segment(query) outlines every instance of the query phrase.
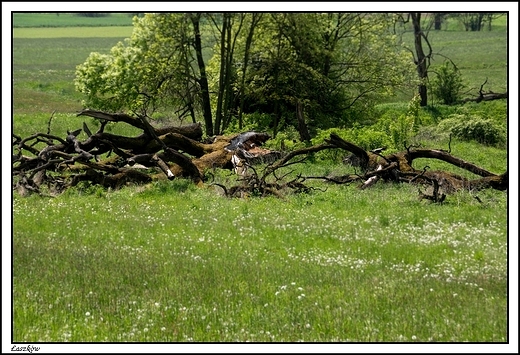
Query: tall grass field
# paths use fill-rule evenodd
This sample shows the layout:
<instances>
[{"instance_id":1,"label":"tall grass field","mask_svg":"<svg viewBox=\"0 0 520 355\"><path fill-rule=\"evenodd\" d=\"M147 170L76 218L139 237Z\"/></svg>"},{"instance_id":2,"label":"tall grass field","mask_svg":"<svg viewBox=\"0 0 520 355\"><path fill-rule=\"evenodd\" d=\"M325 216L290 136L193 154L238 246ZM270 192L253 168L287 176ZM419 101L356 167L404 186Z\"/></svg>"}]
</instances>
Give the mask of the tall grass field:
<instances>
[{"instance_id":1,"label":"tall grass field","mask_svg":"<svg viewBox=\"0 0 520 355\"><path fill-rule=\"evenodd\" d=\"M11 344L38 346L43 351L56 344L77 343L86 350L92 343L114 343L131 352L135 343L209 345L209 352L218 347L217 343L261 343L245 349L253 351L265 343L318 343L340 345L339 351L349 351L349 344L361 343L368 346L381 343L420 344L435 352L436 346L470 343L479 351L501 349L516 339L510 328L517 320L509 316L514 307L511 263L517 236L509 234L510 193L494 190L457 192L440 205L418 199L418 187L399 184L377 184L372 188L360 191L356 185L335 185L311 180L312 192L275 197L225 198L220 188L209 183L201 188L182 178L113 190L82 184L55 198L12 194L12 305ZM82 126L84 120L74 114L82 108L82 97L73 89L74 70L93 51L108 53L111 47L131 34L131 17L125 14L99 18L99 23L86 25L83 17L51 14L35 17L20 13L14 20L12 51L13 94L12 130L23 137L47 130L50 116L54 113L50 131L59 136ZM469 87L478 87L488 78L488 88L498 93L507 90L507 28L473 34L452 28L435 33L434 43L459 64ZM452 154L501 175L509 166L507 149L453 140ZM316 159L286 169L306 176L351 173L355 171L337 161ZM213 171L215 181L228 185L239 183L231 171ZM447 149L448 140L431 137L423 138L428 147ZM132 128L117 125L109 129L116 133L134 136ZM446 169L476 178L465 171L440 163L431 167ZM50 26L49 20L60 21L59 26ZM297 350L316 349L307 344Z\"/></svg>"},{"instance_id":2,"label":"tall grass field","mask_svg":"<svg viewBox=\"0 0 520 355\"><path fill-rule=\"evenodd\" d=\"M507 342L507 230L505 194L488 191L479 196L486 201L484 207L467 193L459 193L443 206L416 201L414 188L408 186L382 187L362 192L350 187L337 187L321 193L291 197L284 201L268 198L230 200L218 195L213 188L201 189L181 180L112 192L98 190L73 193L53 199L15 197L13 201L14 222L13 263L14 339L19 342L63 341L136 342L350 342Z\"/></svg>"}]
</instances>

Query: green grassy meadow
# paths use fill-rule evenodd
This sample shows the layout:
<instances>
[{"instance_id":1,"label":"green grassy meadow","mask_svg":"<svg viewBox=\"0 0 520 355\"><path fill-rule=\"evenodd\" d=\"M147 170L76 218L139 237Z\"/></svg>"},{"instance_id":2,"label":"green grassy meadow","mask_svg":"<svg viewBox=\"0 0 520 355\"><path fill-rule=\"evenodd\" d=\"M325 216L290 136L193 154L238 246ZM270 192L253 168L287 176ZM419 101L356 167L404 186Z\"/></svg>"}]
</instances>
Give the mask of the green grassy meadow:
<instances>
[{"instance_id":1,"label":"green grassy meadow","mask_svg":"<svg viewBox=\"0 0 520 355\"><path fill-rule=\"evenodd\" d=\"M430 38L435 49L440 54L449 58L456 63L461 72L468 90L474 93L478 93L481 85L487 80L484 90L488 91L501 92L507 91L507 52L505 38L508 32L494 31L480 32L450 31L445 32L430 32ZM444 57L434 55L433 67L444 62Z\"/></svg>"},{"instance_id":2,"label":"green grassy meadow","mask_svg":"<svg viewBox=\"0 0 520 355\"><path fill-rule=\"evenodd\" d=\"M135 14L127 13L111 13L107 16L91 17L81 16L71 13L12 13L12 24L14 29L25 28L46 28L69 27L93 27L116 26L132 26L132 19Z\"/></svg>"},{"instance_id":3,"label":"green grassy meadow","mask_svg":"<svg viewBox=\"0 0 520 355\"><path fill-rule=\"evenodd\" d=\"M287 342L494 343L501 345L509 342L508 285L508 193L492 190L477 192L464 191L449 196L442 205L418 200L417 186L379 184L362 192L354 185L325 185L315 180L308 183L317 189L308 194L287 195L283 199L253 197L233 200L222 196L220 188L209 183L200 189L187 180L179 179L108 191L96 186L80 185L55 198L12 195L12 298L13 304L12 341L17 343L114 342L178 343L231 342L283 343ZM50 115L55 111L50 130L57 136L81 127L84 119L74 115L81 107L81 96L73 90L74 69L93 51L105 53L131 33L131 27L106 23L100 27L29 28L44 20L14 18L24 24L13 32L13 132L23 136L46 130ZM506 31L474 33L451 30L437 33L445 55L456 58L470 86L480 86L486 77L494 92L506 89ZM454 155L496 173L503 173L508 165L508 150L455 140L451 146ZM334 161L317 161L291 166L294 174L315 175L353 173L353 169ZM229 186L237 182L236 174L214 170L215 181ZM117 125L109 129L124 135L136 134L128 127ZM447 148L447 140L424 140L430 146ZM433 169L455 168L428 162Z\"/></svg>"},{"instance_id":4,"label":"green grassy meadow","mask_svg":"<svg viewBox=\"0 0 520 355\"><path fill-rule=\"evenodd\" d=\"M13 29L13 38L36 38L40 39L47 38L77 38L120 37L128 37L131 35L133 27L129 26L98 26L94 27L60 27L16 28Z\"/></svg>"},{"instance_id":5,"label":"green grassy meadow","mask_svg":"<svg viewBox=\"0 0 520 355\"><path fill-rule=\"evenodd\" d=\"M460 193L441 206L417 201L415 188L409 186L381 187L362 192L347 186L329 188L326 192L290 197L283 201L272 198L258 198L231 200L221 197L213 186L200 190L184 180L109 192L99 190L71 193L54 199L14 197L14 267L13 271L14 339L19 342L70 342L87 341L112 342L300 342L507 342L507 267L506 194L488 191L480 195L486 205L482 205L467 193Z\"/></svg>"}]
</instances>

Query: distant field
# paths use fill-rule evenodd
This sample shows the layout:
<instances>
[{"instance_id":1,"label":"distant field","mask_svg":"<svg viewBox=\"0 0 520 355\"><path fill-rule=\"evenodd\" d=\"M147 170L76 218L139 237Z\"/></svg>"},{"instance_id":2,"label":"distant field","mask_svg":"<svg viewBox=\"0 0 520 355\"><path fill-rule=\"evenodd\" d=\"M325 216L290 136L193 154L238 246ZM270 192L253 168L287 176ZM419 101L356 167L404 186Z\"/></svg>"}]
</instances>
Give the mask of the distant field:
<instances>
[{"instance_id":1,"label":"distant field","mask_svg":"<svg viewBox=\"0 0 520 355\"><path fill-rule=\"evenodd\" d=\"M102 27L67 27L45 28L41 27L37 28L13 28L13 38L81 38L104 37L128 37L132 34L133 26L104 26Z\"/></svg>"},{"instance_id":2,"label":"distant field","mask_svg":"<svg viewBox=\"0 0 520 355\"><path fill-rule=\"evenodd\" d=\"M107 16L95 17L91 17L79 16L75 14L69 13L13 13L12 18L13 27L17 28L22 27L59 27L80 26L84 27L107 26L132 26L133 13L113 13Z\"/></svg>"},{"instance_id":3,"label":"distant field","mask_svg":"<svg viewBox=\"0 0 520 355\"><path fill-rule=\"evenodd\" d=\"M443 64L448 58L455 63L460 70L468 90L472 88L472 93L479 89L482 84L487 80L484 91L505 92L507 89L507 63L508 59L507 44L507 32L497 31L468 32L464 31L431 31L428 37L432 46L433 56L431 63L430 72L433 73L437 67ZM408 33L404 38L407 43L413 43L412 33Z\"/></svg>"},{"instance_id":4,"label":"distant field","mask_svg":"<svg viewBox=\"0 0 520 355\"><path fill-rule=\"evenodd\" d=\"M73 112L81 109L81 94L75 91L73 80L74 80L76 66L84 62L91 52L107 53L119 41L123 40L126 36L114 37L97 37L71 38L72 35L87 29L83 28L51 29L52 30L68 30L71 36L67 38L13 38L13 83L14 103L13 107L15 114L38 114L43 113L47 115L55 110L62 113ZM103 28L89 28L90 31L96 31ZM133 27L127 27L130 31Z\"/></svg>"}]
</instances>

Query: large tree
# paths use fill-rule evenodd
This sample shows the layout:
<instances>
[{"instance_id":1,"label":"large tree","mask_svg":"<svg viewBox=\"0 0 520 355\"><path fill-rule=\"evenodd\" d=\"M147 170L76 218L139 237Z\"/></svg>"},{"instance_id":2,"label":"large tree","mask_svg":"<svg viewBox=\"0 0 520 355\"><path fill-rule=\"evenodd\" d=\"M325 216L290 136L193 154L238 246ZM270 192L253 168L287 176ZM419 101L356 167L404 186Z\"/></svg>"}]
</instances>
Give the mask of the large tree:
<instances>
[{"instance_id":1,"label":"large tree","mask_svg":"<svg viewBox=\"0 0 520 355\"><path fill-rule=\"evenodd\" d=\"M397 46L394 37L388 32L388 17L382 14L330 13L274 13L269 15L236 13L212 14L160 13L134 19L134 30L131 38L119 43L107 54L92 53L76 72L77 89L86 94L85 107L113 112L126 110L143 117L153 117L152 113L160 108L166 114L191 115L193 122L198 121L197 116L202 114L206 135L220 134L235 120L242 120L244 112L258 112L272 114L271 128L275 134L285 124L297 127L302 140L310 140L309 128L323 128L345 123L342 118L353 105L363 106L380 99L400 85L413 82L410 55ZM212 59L208 60L206 48L214 48Z\"/></svg>"},{"instance_id":2,"label":"large tree","mask_svg":"<svg viewBox=\"0 0 520 355\"><path fill-rule=\"evenodd\" d=\"M272 13L262 25L263 34L262 41L257 41L250 52L254 60L248 76L249 92L245 93L251 106L245 110L271 113L274 117L272 127L275 133L279 125L284 123L297 127L301 137L305 136L305 126L316 128L324 128L347 123L341 118L356 105L363 106L375 102L398 87L414 82L412 57L396 44L395 37L388 32L390 24L388 17L382 14L330 13Z\"/></svg>"},{"instance_id":3,"label":"large tree","mask_svg":"<svg viewBox=\"0 0 520 355\"><path fill-rule=\"evenodd\" d=\"M432 47L428 38L429 32L438 20L438 16L434 14L427 14L416 12L398 13L394 14L394 32L402 35L407 29L405 26L411 22L413 34L413 49L408 48L413 58L417 74L418 81L417 90L420 97L420 106L427 106L428 102L428 91L427 86L430 63L433 53ZM395 31L396 25L402 26L401 31Z\"/></svg>"},{"instance_id":4,"label":"large tree","mask_svg":"<svg viewBox=\"0 0 520 355\"><path fill-rule=\"evenodd\" d=\"M131 37L113 47L110 54L91 53L85 62L77 67L75 81L77 90L87 95L84 104L88 108L110 111L128 110L142 116L151 116L159 108L165 113L176 113L179 118L189 113L195 123L196 111L203 114L207 135L213 135L213 123L208 82L203 55L203 47L200 28L201 14L163 13L161 14L147 14L143 17L134 19L134 29Z\"/></svg>"},{"instance_id":5,"label":"large tree","mask_svg":"<svg viewBox=\"0 0 520 355\"><path fill-rule=\"evenodd\" d=\"M136 113L150 115L159 107L188 108L187 112L191 112L195 104L196 78L194 74L192 53L189 48L192 35L184 14L162 14L160 15L147 15L141 18L134 18L134 29L131 37L113 47L109 54L91 53L85 62L77 67L75 83L78 90L86 95L84 106L112 111L125 109Z\"/></svg>"}]
</instances>

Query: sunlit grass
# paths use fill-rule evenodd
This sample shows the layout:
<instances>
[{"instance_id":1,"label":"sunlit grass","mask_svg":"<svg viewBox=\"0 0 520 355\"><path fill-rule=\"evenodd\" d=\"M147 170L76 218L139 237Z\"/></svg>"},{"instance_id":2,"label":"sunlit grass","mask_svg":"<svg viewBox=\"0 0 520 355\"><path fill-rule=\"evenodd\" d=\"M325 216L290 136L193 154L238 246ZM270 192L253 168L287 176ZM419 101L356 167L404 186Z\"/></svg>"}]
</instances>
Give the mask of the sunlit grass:
<instances>
[{"instance_id":1,"label":"sunlit grass","mask_svg":"<svg viewBox=\"0 0 520 355\"><path fill-rule=\"evenodd\" d=\"M486 208L464 193L451 197L441 206L418 201L411 186L387 186L365 191L345 186L333 186L326 191L279 200L272 198L229 199L219 196L213 188L199 189L184 180L113 191L75 190L52 200L35 197L14 199L14 258L13 262L14 340L20 342L51 341L261 341L355 341L506 341L507 319L506 268L507 246L506 195L492 190L484 196Z\"/></svg>"},{"instance_id":2,"label":"sunlit grass","mask_svg":"<svg viewBox=\"0 0 520 355\"><path fill-rule=\"evenodd\" d=\"M105 27L57 27L41 28L43 27L35 28L13 28L13 38L77 38L106 37L128 37L132 34L133 26L107 26Z\"/></svg>"},{"instance_id":3,"label":"sunlit grass","mask_svg":"<svg viewBox=\"0 0 520 355\"><path fill-rule=\"evenodd\" d=\"M221 196L218 187L197 188L187 180L173 180L115 191L79 186L54 199L13 195L13 342L233 342L237 341L282 342L310 341L395 342L507 342L507 194L501 191L482 191L477 194L465 192L450 195L442 205L417 200L417 188L405 185L377 185L361 192L355 185L329 185L313 180L305 182L320 189L309 194L287 195L284 199L268 198L228 199ZM15 29L13 45L14 105L13 132L22 136L45 131L52 111L57 110L51 124L51 133L63 138L66 131L81 128L84 121L95 132L94 120L74 116L81 103L72 83L75 66L83 62L91 51L107 52L115 43L131 33L131 28ZM504 81L502 34L486 33L486 47L473 43L470 57L461 42L471 33L444 33L439 51L454 58L478 86L486 75L497 92ZM452 154L499 174L505 171L507 152L473 143L452 142ZM352 168L330 162L294 165L294 174L317 175L352 173ZM123 123L106 127L114 133L132 136L141 133ZM216 178L227 185L236 183L236 176L226 171L217 171ZM440 162L427 162L432 169L457 169ZM425 141L426 145L447 150L447 142ZM417 160L417 169L425 162Z\"/></svg>"},{"instance_id":4,"label":"sunlit grass","mask_svg":"<svg viewBox=\"0 0 520 355\"><path fill-rule=\"evenodd\" d=\"M72 13L22 13L18 12L12 14L13 27L17 29L24 28L66 27L67 28L82 26L92 27L101 26L132 26L132 19L134 14L130 13L111 13L107 16L102 16L92 17L82 16Z\"/></svg>"}]
</instances>

